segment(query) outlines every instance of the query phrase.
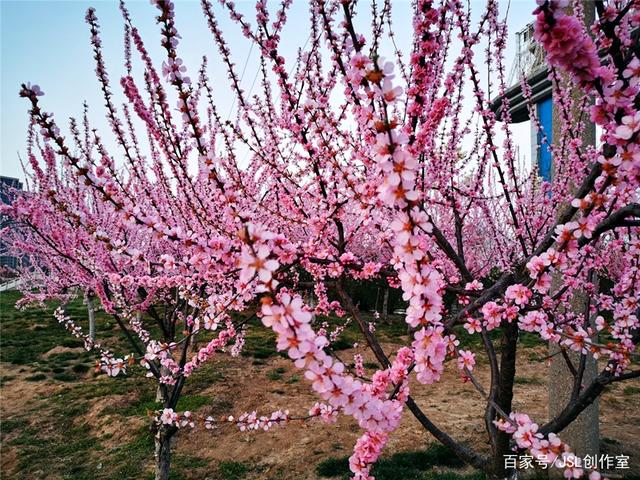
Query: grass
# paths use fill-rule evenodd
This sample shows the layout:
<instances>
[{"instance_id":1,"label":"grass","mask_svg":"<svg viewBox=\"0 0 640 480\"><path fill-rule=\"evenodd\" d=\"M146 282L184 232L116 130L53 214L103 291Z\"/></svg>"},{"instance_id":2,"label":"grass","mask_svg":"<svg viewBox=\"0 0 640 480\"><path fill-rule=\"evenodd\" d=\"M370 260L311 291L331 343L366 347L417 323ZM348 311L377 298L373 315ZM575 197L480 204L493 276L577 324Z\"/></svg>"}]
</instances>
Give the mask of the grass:
<instances>
[{"instance_id":1,"label":"grass","mask_svg":"<svg viewBox=\"0 0 640 480\"><path fill-rule=\"evenodd\" d=\"M412 480L440 479L445 480L473 480L483 478L475 475L471 476L457 472L441 472L441 467L456 468L462 467L463 463L447 448L434 442L425 450L404 452L400 452L390 456L381 458L373 467L372 474L378 480L393 480L397 479ZM320 477L337 477L347 479L350 475L348 456L328 458L317 465L316 472ZM433 471L434 467L438 467L438 472Z\"/></svg>"},{"instance_id":2,"label":"grass","mask_svg":"<svg viewBox=\"0 0 640 480\"><path fill-rule=\"evenodd\" d=\"M53 302L47 303L45 308L32 307L19 311L14 308L15 303L20 297L20 292L9 291L0 293L0 320L2 324L3 334L0 338L0 360L18 365L27 365L42 361L42 355L53 348L71 340L64 330L53 317L52 312L57 305ZM82 301L78 299L70 303L67 308L68 314L79 319L86 319L86 311ZM100 314L97 321L104 319L104 314ZM74 340L74 347L78 340Z\"/></svg>"},{"instance_id":3,"label":"grass","mask_svg":"<svg viewBox=\"0 0 640 480\"><path fill-rule=\"evenodd\" d=\"M341 475L349 474L348 456L342 457L332 457L322 461L316 466L316 472L319 476L324 477L335 477Z\"/></svg>"},{"instance_id":4,"label":"grass","mask_svg":"<svg viewBox=\"0 0 640 480\"><path fill-rule=\"evenodd\" d=\"M142 427L134 434L132 439L117 446L106 465L113 473L113 478L132 479L141 477L145 470L145 463L150 462L153 454L154 446L154 442L152 437L149 433L148 427Z\"/></svg>"},{"instance_id":5,"label":"grass","mask_svg":"<svg viewBox=\"0 0 640 480\"><path fill-rule=\"evenodd\" d=\"M51 316L54 305L17 312L11 307L20 296L16 292L0 293L0 321L2 328L0 339L0 360L18 366L22 378L32 382L44 382L43 392L29 411L4 413L0 427L2 446L14 447L18 464L15 478L53 478L83 480L124 479L141 480L150 478L153 461L153 439L149 432L147 414L161 407L155 400L155 383L144 378L142 367L131 367L132 375L113 378L93 375L94 353L84 351L82 342L70 336ZM450 451L439 445L431 445L426 450L397 453L380 459L372 471L378 480L403 479L476 480L479 476L465 476L459 471L441 472L441 468L458 468L460 464ZM233 409L235 397L212 397L208 392L212 385L231 381L223 365L210 363L193 373L186 385L176 410L228 412ZM174 454L171 480L188 480L204 478L215 480L238 480L262 478L259 466L229 460L218 463L191 455ZM287 354L277 351L273 331L258 327L258 319L249 322L243 356L255 364L272 365L273 359ZM128 352L130 348L119 335L119 329L107 315L97 312L97 339L116 352ZM118 433L100 434L101 429L87 423L87 413L91 410L95 417L96 400L104 398L111 400L101 403L98 422L108 418L137 426L123 438L115 438ZM281 367L272 368L266 366L263 373L273 382L274 393L288 395L287 385L301 381L302 375ZM388 322L378 322L377 331L381 341L397 341L398 337L407 335L406 325L401 317L391 315ZM349 478L348 457L326 458L317 467L317 474L327 477ZM354 342L362 343L362 336L356 323L351 321L333 345L334 349L351 348ZM67 312L85 327L86 308L79 299L67 306ZM329 317L316 320L329 322L329 332L346 322L345 318ZM478 336L471 336L460 330L462 345L480 341ZM524 335L519 339L523 346L535 346L535 338ZM286 469L277 474L270 470L271 479L288 478ZM16 381L14 375L3 375L1 383ZM333 447L336 454L347 451L337 442ZM366 362L365 369L379 369L378 363ZM623 394L635 395L634 387L628 387ZM528 383L530 379L517 377L516 383ZM364 314L365 321L372 321L370 314ZM491 332L497 341L501 333ZM50 352L56 346L68 348Z\"/></svg>"},{"instance_id":6,"label":"grass","mask_svg":"<svg viewBox=\"0 0 640 480\"><path fill-rule=\"evenodd\" d=\"M640 387L632 386L626 386L623 391L624 396L625 395L630 395L628 396L640 394Z\"/></svg>"},{"instance_id":7,"label":"grass","mask_svg":"<svg viewBox=\"0 0 640 480\"><path fill-rule=\"evenodd\" d=\"M71 368L73 372L78 373L84 373L88 372L91 368L89 365L83 364L76 364Z\"/></svg>"},{"instance_id":8,"label":"grass","mask_svg":"<svg viewBox=\"0 0 640 480\"><path fill-rule=\"evenodd\" d=\"M106 413L116 413L123 416L138 416L147 417L149 413L161 409L162 407L161 403L155 401L155 389L145 389L141 397L131 403L125 408L106 409ZM183 395L179 400L175 411L193 411L203 406L211 403L211 399L207 397L195 395Z\"/></svg>"},{"instance_id":9,"label":"grass","mask_svg":"<svg viewBox=\"0 0 640 480\"><path fill-rule=\"evenodd\" d=\"M241 354L245 357L251 357L254 359L263 360L277 356L286 357L286 353L277 351L276 346L275 333L268 329L266 329L257 325L257 320L254 320L247 332L245 339L245 344Z\"/></svg>"},{"instance_id":10,"label":"grass","mask_svg":"<svg viewBox=\"0 0 640 480\"><path fill-rule=\"evenodd\" d=\"M519 376L515 376L514 379L514 384L522 384L539 385L543 383L541 379L535 378L525 377Z\"/></svg>"},{"instance_id":11,"label":"grass","mask_svg":"<svg viewBox=\"0 0 640 480\"><path fill-rule=\"evenodd\" d=\"M2 435L6 435L14 431L20 429L24 429L28 425L28 421L24 418L14 418L12 419L3 419L0 425L0 430L2 433Z\"/></svg>"},{"instance_id":12,"label":"grass","mask_svg":"<svg viewBox=\"0 0 640 480\"><path fill-rule=\"evenodd\" d=\"M13 307L20 296L20 292L9 291L0 293L0 322L2 326L2 335L0 335L0 361L18 365L34 374L25 376L27 381L37 382L49 379L61 382L70 382L79 380L88 374L95 359L95 353L84 351L83 342L70 336L53 316L53 311L57 306L57 302L48 302L43 306L31 307L18 311ZM115 334L111 325L107 329L108 317L102 312L98 312L96 318L100 341L109 346L119 346L123 343ZM81 299L76 299L68 304L66 311L77 323L86 328L86 308ZM48 354L54 347L62 347L76 350Z\"/></svg>"},{"instance_id":13,"label":"grass","mask_svg":"<svg viewBox=\"0 0 640 480\"><path fill-rule=\"evenodd\" d=\"M20 478L41 478L44 472L53 477L86 480L94 479L95 460L99 455L88 453L100 450L100 444L97 438L92 434L90 426L85 423L76 424L73 419L84 410L73 405L56 405L48 415L27 419L23 417L14 418L9 422L3 422L3 434L13 437L6 444L17 447L19 452L18 467L20 474Z\"/></svg>"},{"instance_id":14,"label":"grass","mask_svg":"<svg viewBox=\"0 0 640 480\"><path fill-rule=\"evenodd\" d=\"M4 412L0 426L2 447L12 447L17 454L15 478L53 478L83 480L104 480L115 478L144 480L151 474L153 461L153 438L149 431L146 416L149 410L157 410L154 382L144 378L143 367L135 366L131 368L132 375L112 378L92 374L95 354L84 350L82 342L70 336L52 315L55 304L51 302L44 307L17 311L12 307L20 296L15 292L3 292L0 296L0 320L2 328L0 339L0 360L17 365L24 380L35 382L45 382L58 387L51 393L42 394L27 411ZM114 402L106 404L97 414L103 418L109 415L118 415L126 422L126 417L143 417L145 426L131 432L107 449L105 444L113 434L99 434L100 430L87 422L87 414L97 398L114 398ZM213 403L213 399L198 392L225 377L209 365L195 373L187 384L176 408L180 411L188 410L192 411ZM175 454L171 480L204 478L216 469L205 459ZM119 331L105 314L100 311L97 315L97 338L115 352L127 352L131 349L120 336ZM86 329L86 310L80 299L68 304L67 313ZM2 377L3 384L14 379L15 375ZM64 347L69 350L50 351L55 347ZM9 473L3 472L3 478L11 478Z\"/></svg>"},{"instance_id":15,"label":"grass","mask_svg":"<svg viewBox=\"0 0 640 480\"><path fill-rule=\"evenodd\" d=\"M218 466L218 478L221 480L240 480L244 478L250 472L250 467L243 463L234 461L221 461Z\"/></svg>"},{"instance_id":16,"label":"grass","mask_svg":"<svg viewBox=\"0 0 640 480\"><path fill-rule=\"evenodd\" d=\"M287 370L286 369L282 367L278 367L268 372L267 376L270 380L275 381L277 381L282 379L284 374Z\"/></svg>"},{"instance_id":17,"label":"grass","mask_svg":"<svg viewBox=\"0 0 640 480\"><path fill-rule=\"evenodd\" d=\"M211 398L205 396L193 395L183 395L179 400L177 404L176 411L193 411L203 406L211 404Z\"/></svg>"},{"instance_id":18,"label":"grass","mask_svg":"<svg viewBox=\"0 0 640 480\"><path fill-rule=\"evenodd\" d=\"M187 384L188 388L197 391L205 389L225 380L225 376L223 371L215 365L211 364L207 364L197 369L191 376Z\"/></svg>"},{"instance_id":19,"label":"grass","mask_svg":"<svg viewBox=\"0 0 640 480\"><path fill-rule=\"evenodd\" d=\"M65 374L64 372L53 375L52 379L65 382L69 382L78 380L77 376L66 373Z\"/></svg>"},{"instance_id":20,"label":"grass","mask_svg":"<svg viewBox=\"0 0 640 480\"><path fill-rule=\"evenodd\" d=\"M295 374L288 379L286 381L287 384L292 384L296 383L300 381L300 376Z\"/></svg>"}]
</instances>

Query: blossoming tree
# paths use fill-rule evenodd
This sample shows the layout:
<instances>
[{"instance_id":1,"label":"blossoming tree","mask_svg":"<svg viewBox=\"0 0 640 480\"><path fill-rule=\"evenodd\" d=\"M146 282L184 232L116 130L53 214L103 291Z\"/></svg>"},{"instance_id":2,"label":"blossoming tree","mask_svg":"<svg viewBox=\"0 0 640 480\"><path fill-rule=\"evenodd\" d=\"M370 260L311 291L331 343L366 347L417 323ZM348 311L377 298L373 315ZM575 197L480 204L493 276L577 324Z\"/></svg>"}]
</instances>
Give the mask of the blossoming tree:
<instances>
[{"instance_id":1,"label":"blossoming tree","mask_svg":"<svg viewBox=\"0 0 640 480\"><path fill-rule=\"evenodd\" d=\"M185 271L170 273L175 266L170 259L175 247L141 231L134 222L124 221L109 202L105 202L98 190L86 184L70 165L59 165L54 148L47 142L38 149L46 166L41 170L34 145L28 150L33 172L28 177L30 188L26 194L17 197L11 206L3 206L3 212L13 219L13 225L3 233L11 248L25 262L21 269L23 295L20 304L56 299L63 303L54 314L69 332L83 341L86 349L96 351L100 357L96 368L110 376L129 373L130 367L138 362L143 366L142 373L157 383L157 399L163 407L152 421L151 426L156 438L157 472L164 479L168 473L170 448L179 427L193 426L190 412L175 413L187 375L173 376L178 371L191 373L213 355L216 349L223 349L229 344L232 354L237 354L241 342L231 318L220 314L213 308L205 309L189 296L187 289L194 284L184 276ZM79 294L89 294L99 297L103 309L113 317L127 342L128 350L119 354L103 345L89 332L66 314L64 305ZM194 330L215 331L220 325L220 330L209 337L206 346L199 349L190 344ZM94 139L85 144L78 142L76 146L89 158L98 141ZM135 191L139 186L133 179L127 186ZM75 140L82 138L72 124ZM195 351L194 359L187 358L187 351Z\"/></svg>"},{"instance_id":2,"label":"blossoming tree","mask_svg":"<svg viewBox=\"0 0 640 480\"><path fill-rule=\"evenodd\" d=\"M157 0L165 57L161 78L124 6L126 67L132 72L132 46L138 51L144 74L141 82L128 73L120 82L129 103L119 119L102 59L95 13L87 14L110 123L128 172L116 169L113 153L96 138L81 157L74 155L50 115L40 110L39 89L25 84L21 94L30 100L32 117L51 157L56 154L118 227L141 238L136 250L123 252L135 272L108 274L108 281L128 289L173 287L208 319L187 318L181 360L170 362L167 383L180 386L193 370L237 332L232 324L204 348L190 353L187 339L229 318L229 310L248 310L259 301L258 315L322 399L309 414L331 421L339 414L353 416L363 430L349 463L355 478L365 479L407 408L431 434L469 464L497 478L513 475L502 459L511 450L532 452L549 465L571 458L571 447L560 440L562 431L612 383L640 376L634 357L638 341L640 128L640 59L635 34L640 18L637 1L596 2L598 17L592 32L586 32L578 3L569 15L561 1L542 1L534 13L536 37L546 51L561 123L560 138L552 148L555 168L552 186L521 165L508 123L499 124L489 106L490 95L506 92L504 54L508 28L491 0L475 25L463 2L418 0L413 5L413 40L407 61L395 46L391 0L373 6L369 34L357 31L356 2L309 2L309 39L294 61L280 54L290 1L284 0L272 20L266 2L258 1L253 25L231 2L218 2L261 53L260 93L252 96L242 90L230 48L218 23L219 11L207 0L202 1L203 11L236 98L238 113L234 121L221 120L204 64L193 81L178 54L179 38L171 2ZM566 355L575 388L561 413L541 424L512 408L519 333L526 330L581 356L577 365ZM440 380L449 358L486 403L484 421L491 451L488 455L461 444L425 413L410 395L410 388L427 388ZM412 340L394 352L386 352L346 289L346 281L380 281L402 290ZM382 368L366 379L357 360L354 372L332 354L330 339L312 318L335 311L350 314ZM280 410L270 416L242 415L236 421L245 430L287 422L289 414ZM583 124L572 112L586 110L602 131L599 146L581 144ZM594 381L583 384L586 355L600 357L604 367ZM455 334L462 328L481 339L481 351L462 350ZM477 354L487 357L491 378L486 386L473 375ZM567 466L565 476L600 478L596 470ZM81 219L75 223L97 241L112 245ZM573 297L587 293L589 300L580 311L572 307ZM167 86L171 86L180 116L173 119ZM176 427L173 409L159 418L160 423ZM134 132L131 108L141 123L144 137ZM319 301L313 306L303 298L310 287ZM614 287L601 289L595 277L608 279ZM395 62L381 57L384 48L395 52ZM64 209L61 222L75 216ZM508 121L507 99L501 117Z\"/></svg>"}]
</instances>

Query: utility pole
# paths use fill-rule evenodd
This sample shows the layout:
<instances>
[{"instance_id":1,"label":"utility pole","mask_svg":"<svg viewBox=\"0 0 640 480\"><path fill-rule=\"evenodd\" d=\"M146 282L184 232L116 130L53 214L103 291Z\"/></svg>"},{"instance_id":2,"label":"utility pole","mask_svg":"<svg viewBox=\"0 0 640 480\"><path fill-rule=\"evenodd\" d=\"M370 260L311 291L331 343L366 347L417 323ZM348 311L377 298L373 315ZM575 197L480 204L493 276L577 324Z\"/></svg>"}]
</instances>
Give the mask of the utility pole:
<instances>
[{"instance_id":1,"label":"utility pole","mask_svg":"<svg viewBox=\"0 0 640 480\"><path fill-rule=\"evenodd\" d=\"M598 374L597 362L591 353L583 354L567 349L563 353L559 345L550 342L549 351L551 358L549 373L549 417L553 418L559 414L571 399L571 395L574 387L575 374L583 376L580 383L583 386L590 384ZM578 457L583 459L585 455L599 455L599 403L597 399L577 417L575 421L558 434L573 450ZM570 112L577 123L581 118L584 122L584 127L582 131L582 148L596 144L596 135L595 126L589 119L588 112L575 111ZM585 292L574 291L574 295L571 301L571 309L578 315L583 315L587 324L585 330L593 320L589 312L589 295ZM584 21L588 31L595 20L595 6L593 2L588 0L583 0ZM559 112L554 108L552 114L553 139L560 139L561 120ZM575 99L581 94L575 86L572 95ZM571 361L572 368L568 367Z\"/></svg>"},{"instance_id":2,"label":"utility pole","mask_svg":"<svg viewBox=\"0 0 640 480\"><path fill-rule=\"evenodd\" d=\"M557 104L553 97L553 90L543 50L533 39L533 23L517 33L518 52L513 71L510 76L512 85L505 93L505 97L509 99L509 111L512 123L517 123L529 120L529 100L524 96L519 80L520 75L524 75L531 90L531 100L534 104L537 117L542 127L543 132L537 132L532 123L532 159L538 174L544 181L553 182L554 170L554 160L547 145L554 145L561 136L561 119ZM597 363L591 354L584 355L571 351L563 350L556 344L549 344L551 359L549 371L548 392L549 417L553 418L560 413L571 399L575 379L574 370L582 375L581 387L589 384L597 375ZM599 451L599 404L598 399L578 416L576 420L558 434L570 446L578 457L582 458L586 455L597 455ZM596 140L595 125L591 122L587 112L573 111L572 115L575 120L581 119L585 125L582 134L582 148L595 144ZM571 309L578 315L583 315L587 322L592 322L588 312L589 298L587 292L575 292L571 301ZM588 32L595 19L595 3L591 0L581 0L584 14L584 19ZM500 120L503 101L502 96L492 102L491 108ZM560 278L556 277L552 283L552 288L557 288ZM576 86L572 94L576 99L580 93ZM572 367L567 366L570 360Z\"/></svg>"}]
</instances>

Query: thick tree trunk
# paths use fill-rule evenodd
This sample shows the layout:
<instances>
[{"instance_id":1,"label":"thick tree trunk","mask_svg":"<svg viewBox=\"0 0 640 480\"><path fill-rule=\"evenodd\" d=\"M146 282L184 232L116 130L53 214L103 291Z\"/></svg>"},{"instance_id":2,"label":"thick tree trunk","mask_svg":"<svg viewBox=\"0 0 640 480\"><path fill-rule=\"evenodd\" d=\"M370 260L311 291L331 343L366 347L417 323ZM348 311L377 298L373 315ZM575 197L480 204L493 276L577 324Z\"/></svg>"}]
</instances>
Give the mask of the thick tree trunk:
<instances>
[{"instance_id":1,"label":"thick tree trunk","mask_svg":"<svg viewBox=\"0 0 640 480\"><path fill-rule=\"evenodd\" d=\"M549 418L553 419L564 411L574 394L579 394L583 389L582 385L589 385L597 375L597 363L595 358L590 354L584 357L573 352L567 352L565 357L557 344L550 343L549 350L551 361L549 372ZM575 454L579 457L599 454L599 404L596 399L588 408L584 409L578 417L567 427L561 432L561 438L572 447ZM593 122L586 121L581 135L582 147L585 148L596 144L596 128ZM587 293L575 291L571 303L571 307L576 313L581 314L588 308L589 297ZM582 0L585 26L588 30L595 20L595 3L588 0ZM554 104L552 123L552 133L553 141L556 145L561 136L562 120ZM549 471L551 477L561 478L561 471L556 468ZM576 390L576 380L571 368L567 362L571 362L578 375L578 389ZM571 115L577 120L583 115L582 110L576 109ZM571 94L575 98L579 98L582 94L579 89L575 89ZM557 275L553 280L552 289L558 288L559 279ZM577 198L581 198L580 194L576 194Z\"/></svg>"},{"instance_id":2,"label":"thick tree trunk","mask_svg":"<svg viewBox=\"0 0 640 480\"><path fill-rule=\"evenodd\" d=\"M514 382L516 371L516 359L518 335L518 328L515 322L504 326L502 341L498 394L496 402L504 412L508 414L512 412L513 390ZM505 455L511 454L510 444L511 438L508 433L497 431L496 446L494 453L493 466L495 474L501 478L510 478L516 474L514 470L508 471L505 468Z\"/></svg>"},{"instance_id":3,"label":"thick tree trunk","mask_svg":"<svg viewBox=\"0 0 640 480\"><path fill-rule=\"evenodd\" d=\"M171 448L172 442L175 432L175 427L168 427L162 425L156 426L157 430L155 436L155 480L168 480L169 476L171 457Z\"/></svg>"},{"instance_id":4,"label":"thick tree trunk","mask_svg":"<svg viewBox=\"0 0 640 480\"><path fill-rule=\"evenodd\" d=\"M95 310L93 300L89 294L85 292L85 302L87 306L89 323L89 335L92 340L95 340L96 337L95 332Z\"/></svg>"}]
</instances>

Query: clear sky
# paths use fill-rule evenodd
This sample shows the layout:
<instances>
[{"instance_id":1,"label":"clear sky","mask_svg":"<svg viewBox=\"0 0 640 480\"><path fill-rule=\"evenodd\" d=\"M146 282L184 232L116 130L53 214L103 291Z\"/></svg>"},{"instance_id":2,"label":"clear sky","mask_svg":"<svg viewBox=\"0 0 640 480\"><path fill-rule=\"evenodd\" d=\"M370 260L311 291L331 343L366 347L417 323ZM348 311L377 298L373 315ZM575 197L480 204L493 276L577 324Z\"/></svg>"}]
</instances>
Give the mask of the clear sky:
<instances>
[{"instance_id":1,"label":"clear sky","mask_svg":"<svg viewBox=\"0 0 640 480\"><path fill-rule=\"evenodd\" d=\"M57 122L62 124L71 116L80 117L83 100L89 102L92 124L104 134L108 132L99 86L95 74L88 29L84 17L88 6L95 7L100 21L105 59L116 100L123 102L118 79L123 75L123 23L116 0L0 0L0 175L23 177L17 155L25 153L28 101L18 98L19 85L25 81L40 85L45 94L42 100L44 109L55 114ZM217 58L217 51L197 0L177 0L176 5L176 22L182 38L179 51L193 78L204 54L210 58L209 69L221 112L229 112L232 107L232 97L226 89L226 74ZM232 23L214 0L215 9L239 70L248 63L242 84L246 91L250 89L258 68L258 53L255 48L251 51L236 25ZM133 18L158 66L163 58L159 41L159 30L155 22L156 9L146 0L129 0L127 4ZM294 0L287 27L282 36L283 54L292 56L308 37L307 20L307 1ZM510 44L507 54L510 67L515 49L514 34L532 19L531 12L535 7L534 0L513 0L509 7ZM393 0L396 31L400 47L410 45L411 23L409 0ZM252 19L253 1L237 1L238 7ZM526 129L522 131L523 153L528 153L528 135ZM472 0L472 8L478 13L482 8L483 0ZM360 0L359 5L364 14L367 10L368 0ZM502 11L508 7L506 0L502 0Z\"/></svg>"}]
</instances>

